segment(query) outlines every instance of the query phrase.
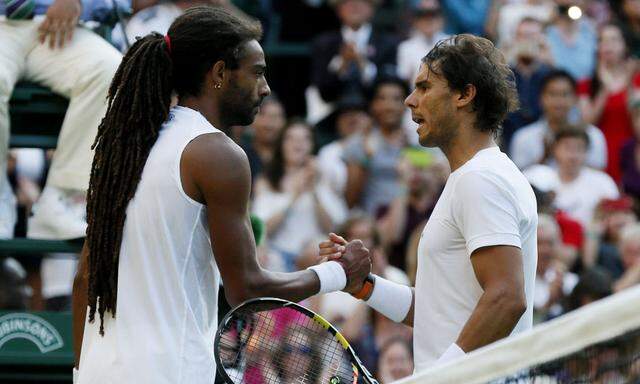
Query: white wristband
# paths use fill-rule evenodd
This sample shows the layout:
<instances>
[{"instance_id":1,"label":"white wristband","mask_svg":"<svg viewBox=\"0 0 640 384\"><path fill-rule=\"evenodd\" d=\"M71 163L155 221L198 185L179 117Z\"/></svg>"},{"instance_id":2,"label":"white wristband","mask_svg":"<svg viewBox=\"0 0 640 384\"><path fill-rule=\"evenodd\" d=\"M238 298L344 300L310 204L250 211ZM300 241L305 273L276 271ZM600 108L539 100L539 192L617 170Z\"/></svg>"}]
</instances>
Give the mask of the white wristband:
<instances>
[{"instance_id":1,"label":"white wristband","mask_svg":"<svg viewBox=\"0 0 640 384\"><path fill-rule=\"evenodd\" d=\"M466 355L466 354L456 343L452 343L448 348L441 356L437 361L437 364L442 364L460 357Z\"/></svg>"},{"instance_id":2,"label":"white wristband","mask_svg":"<svg viewBox=\"0 0 640 384\"><path fill-rule=\"evenodd\" d=\"M73 370L73 375L72 382L73 384L77 384L78 380L79 372L79 370L74 367Z\"/></svg>"},{"instance_id":3,"label":"white wristband","mask_svg":"<svg viewBox=\"0 0 640 384\"><path fill-rule=\"evenodd\" d=\"M347 279L346 273L341 264L335 261L330 261L306 268L312 270L318 275L320 282L320 291L317 293L322 294L341 290L346 287Z\"/></svg>"},{"instance_id":4,"label":"white wristband","mask_svg":"<svg viewBox=\"0 0 640 384\"><path fill-rule=\"evenodd\" d=\"M410 287L387 280L374 274L375 281L373 290L370 297L366 302L369 306L395 322L402 322L406 317L411 307L413 299L413 292Z\"/></svg>"}]
</instances>

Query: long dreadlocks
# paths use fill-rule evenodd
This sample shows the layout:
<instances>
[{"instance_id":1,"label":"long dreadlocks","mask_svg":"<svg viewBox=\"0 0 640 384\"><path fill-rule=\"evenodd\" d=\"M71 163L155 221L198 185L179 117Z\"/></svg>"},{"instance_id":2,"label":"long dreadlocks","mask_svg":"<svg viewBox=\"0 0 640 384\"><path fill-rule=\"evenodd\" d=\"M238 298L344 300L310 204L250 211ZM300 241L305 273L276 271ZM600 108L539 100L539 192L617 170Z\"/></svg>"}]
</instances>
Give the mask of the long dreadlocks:
<instances>
[{"instance_id":1,"label":"long dreadlocks","mask_svg":"<svg viewBox=\"0 0 640 384\"><path fill-rule=\"evenodd\" d=\"M259 24L238 17L221 8L207 7L197 7L188 10L173 23L167 34L169 39L157 33L153 33L137 41L126 54L114 77L109 90L107 112L100 125L93 147L95 154L92 166L87 202L87 243L89 250L89 288L88 293L89 321L93 322L97 311L100 318L100 333L104 334L104 314L109 311L115 318L117 294L119 255L127 206L135 192L148 156L158 137L162 123L168 118L172 92L176 92L178 97L199 95L203 87L206 74L216 61L223 60L229 69L237 68L243 42L261 38L261 29Z\"/></svg>"}]
</instances>

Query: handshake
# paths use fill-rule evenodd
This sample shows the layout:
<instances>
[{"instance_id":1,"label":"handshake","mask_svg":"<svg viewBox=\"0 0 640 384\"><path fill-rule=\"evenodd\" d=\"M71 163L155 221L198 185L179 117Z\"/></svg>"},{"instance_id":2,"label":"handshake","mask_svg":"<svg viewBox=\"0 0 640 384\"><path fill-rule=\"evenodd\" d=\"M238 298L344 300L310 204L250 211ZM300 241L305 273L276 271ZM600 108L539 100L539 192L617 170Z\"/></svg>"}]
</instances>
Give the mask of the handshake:
<instances>
[{"instance_id":1,"label":"handshake","mask_svg":"<svg viewBox=\"0 0 640 384\"><path fill-rule=\"evenodd\" d=\"M371 271L372 264L369 251L364 245L361 240L355 240L348 242L342 237L330 232L328 240L319 243L319 255L321 262L330 261L335 261L339 263L344 270L347 279L345 288L342 290L353 295L359 292L362 288L365 280Z\"/></svg>"}]
</instances>

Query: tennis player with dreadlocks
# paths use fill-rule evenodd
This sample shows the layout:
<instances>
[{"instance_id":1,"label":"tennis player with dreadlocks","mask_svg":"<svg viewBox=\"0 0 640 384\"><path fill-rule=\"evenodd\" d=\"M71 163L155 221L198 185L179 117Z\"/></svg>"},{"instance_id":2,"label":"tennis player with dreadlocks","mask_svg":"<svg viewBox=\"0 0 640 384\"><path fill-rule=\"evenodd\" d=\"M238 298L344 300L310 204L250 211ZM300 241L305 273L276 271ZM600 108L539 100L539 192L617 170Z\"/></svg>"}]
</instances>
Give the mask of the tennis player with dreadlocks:
<instances>
[{"instance_id":1,"label":"tennis player with dreadlocks","mask_svg":"<svg viewBox=\"0 0 640 384\"><path fill-rule=\"evenodd\" d=\"M227 298L232 305L252 297L271 296L297 301L315 294L338 290L358 291L370 269L369 254L360 241L347 244L342 262L329 261L296 273L275 273L264 270L258 265L248 211L250 188L250 171L246 154L225 134L231 125L248 125L253 121L262 99L270 93L265 77L266 66L263 52L258 42L262 31L259 25L218 8L200 7L188 10L173 23L166 36L151 34L137 41L126 54L110 86L107 113L98 130L88 196L88 225L87 236L74 286L73 309L76 367L74 381L83 384L118 383L213 383L215 374L213 344L217 323L217 291L220 275L224 281ZM178 95L178 106L170 108L172 92Z\"/></svg>"}]
</instances>

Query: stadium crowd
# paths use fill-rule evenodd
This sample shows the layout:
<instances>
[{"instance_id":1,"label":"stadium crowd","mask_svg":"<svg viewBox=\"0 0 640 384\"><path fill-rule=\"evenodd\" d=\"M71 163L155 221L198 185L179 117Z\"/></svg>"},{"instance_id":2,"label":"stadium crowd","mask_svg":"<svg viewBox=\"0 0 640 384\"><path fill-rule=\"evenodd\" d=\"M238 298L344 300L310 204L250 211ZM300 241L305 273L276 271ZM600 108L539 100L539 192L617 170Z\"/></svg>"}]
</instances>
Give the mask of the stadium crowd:
<instances>
[{"instance_id":1,"label":"stadium crowd","mask_svg":"<svg viewBox=\"0 0 640 384\"><path fill-rule=\"evenodd\" d=\"M47 31L46 20L60 20L60 10L78 0L35 1L34 18L23 21L10 20L11 1L0 13L0 71L0 180L0 238L22 237L57 240L82 237L85 229L84 210L91 158L89 149L105 109L103 100L122 53L136 37L154 31L165 33L173 20L187 7L205 4L227 7L263 22L266 38L277 31L283 40L308 42L310 58L301 65L276 67L281 61L268 62L273 92L264 102L252 126L233 128L234 139L244 148L251 165L253 184L252 213L265 223L265 239L259 247L259 260L266 268L289 272L318 263L318 244L332 230L348 239L361 239L374 256L373 272L398 283L414 285L417 247L424 223L428 220L449 173L447 162L440 151L418 147L415 126L403 103L411 89L421 58L440 40L456 33L472 33L488 37L500 48L513 69L521 107L506 120L497 141L532 184L539 204L538 262L535 292L535 322L542 322L640 283L640 66L640 0L320 0L280 1L179 0L175 1L133 0L127 22L114 25L109 43L75 22L105 21L113 4L96 0L83 0L67 33ZM346 293L334 293L303 302L339 327L363 361L385 383L411 374L411 328L389 321ZM0 309L69 310L74 261L51 255L32 255L13 258L3 255L0 283ZM9 121L8 101L17 80L25 78L43 84L71 100L55 152L35 149L8 149Z\"/></svg>"}]
</instances>

